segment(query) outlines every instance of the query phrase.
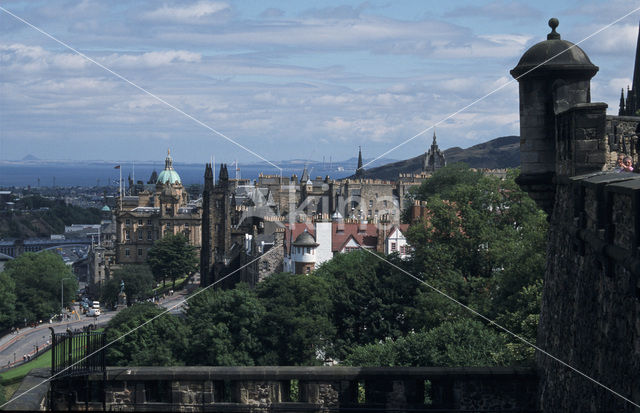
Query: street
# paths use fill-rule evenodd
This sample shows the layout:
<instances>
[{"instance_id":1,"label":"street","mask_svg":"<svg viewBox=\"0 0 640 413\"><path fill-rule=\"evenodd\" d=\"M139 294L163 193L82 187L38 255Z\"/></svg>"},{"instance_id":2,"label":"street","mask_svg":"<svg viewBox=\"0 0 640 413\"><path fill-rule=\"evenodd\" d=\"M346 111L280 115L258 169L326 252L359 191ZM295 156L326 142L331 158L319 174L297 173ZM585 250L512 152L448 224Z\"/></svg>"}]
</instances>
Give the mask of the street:
<instances>
[{"instance_id":1,"label":"street","mask_svg":"<svg viewBox=\"0 0 640 413\"><path fill-rule=\"evenodd\" d=\"M24 355L29 355L33 358L36 354L36 347L40 352L48 340L51 341L51 333L48 327L52 327L56 333L60 333L64 332L68 329L74 330L79 329L92 324L97 324L98 327L104 326L117 314L119 310L113 311L105 311L96 319L79 314L79 320L72 319L62 322L55 322L51 324L44 323L34 327L21 328L18 333L9 334L0 338L0 371L21 363ZM186 298L186 292L179 291L161 301L159 305L165 308L170 308ZM177 316L181 311L181 306L179 306L169 312ZM74 307L76 313L80 314L79 307Z\"/></svg>"}]
</instances>

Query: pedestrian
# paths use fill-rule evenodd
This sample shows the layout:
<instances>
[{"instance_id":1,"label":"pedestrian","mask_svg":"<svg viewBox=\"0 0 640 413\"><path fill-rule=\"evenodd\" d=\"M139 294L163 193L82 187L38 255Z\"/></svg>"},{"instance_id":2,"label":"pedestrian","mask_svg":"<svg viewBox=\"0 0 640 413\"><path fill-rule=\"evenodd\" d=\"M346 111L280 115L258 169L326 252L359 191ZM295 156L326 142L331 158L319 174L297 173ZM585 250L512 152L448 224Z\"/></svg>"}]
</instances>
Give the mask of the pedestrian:
<instances>
[{"instance_id":1,"label":"pedestrian","mask_svg":"<svg viewBox=\"0 0 640 413\"><path fill-rule=\"evenodd\" d=\"M25 353L23 356L23 362L26 362L27 359L27 355Z\"/></svg>"},{"instance_id":2,"label":"pedestrian","mask_svg":"<svg viewBox=\"0 0 640 413\"><path fill-rule=\"evenodd\" d=\"M633 172L634 169L632 165L632 161L631 157L627 156L626 155L623 159L622 164L622 171L627 172Z\"/></svg>"}]
</instances>

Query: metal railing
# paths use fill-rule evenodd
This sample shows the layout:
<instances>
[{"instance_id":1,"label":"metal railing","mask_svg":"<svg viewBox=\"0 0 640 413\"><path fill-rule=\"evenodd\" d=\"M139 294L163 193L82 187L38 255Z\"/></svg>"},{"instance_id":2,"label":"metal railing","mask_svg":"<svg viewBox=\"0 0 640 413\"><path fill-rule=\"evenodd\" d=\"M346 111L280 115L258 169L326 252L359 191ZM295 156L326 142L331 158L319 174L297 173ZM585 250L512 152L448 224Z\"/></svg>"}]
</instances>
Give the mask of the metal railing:
<instances>
[{"instance_id":1,"label":"metal railing","mask_svg":"<svg viewBox=\"0 0 640 413\"><path fill-rule=\"evenodd\" d=\"M105 332L83 331L75 332L68 330L64 333L55 333L52 327L50 328L52 333L51 348L51 375L59 377L73 376L106 371L105 356L105 352L103 348L106 345Z\"/></svg>"}]
</instances>

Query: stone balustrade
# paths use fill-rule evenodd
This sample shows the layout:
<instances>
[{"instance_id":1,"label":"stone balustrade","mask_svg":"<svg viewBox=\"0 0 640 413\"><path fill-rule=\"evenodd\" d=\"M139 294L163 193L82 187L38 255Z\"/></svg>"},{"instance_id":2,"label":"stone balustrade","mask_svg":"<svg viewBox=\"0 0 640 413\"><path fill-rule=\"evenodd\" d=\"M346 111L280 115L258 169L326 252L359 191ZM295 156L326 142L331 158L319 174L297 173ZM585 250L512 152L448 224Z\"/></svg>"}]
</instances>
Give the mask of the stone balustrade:
<instances>
[{"instance_id":1,"label":"stone balustrade","mask_svg":"<svg viewBox=\"0 0 640 413\"><path fill-rule=\"evenodd\" d=\"M54 409L75 409L137 411L283 412L376 411L489 411L493 412L514 411L522 412L535 411L537 380L535 372L528 368L423 368L294 367L281 366L275 367L109 367L104 382L101 374L61 380L53 385Z\"/></svg>"}]
</instances>

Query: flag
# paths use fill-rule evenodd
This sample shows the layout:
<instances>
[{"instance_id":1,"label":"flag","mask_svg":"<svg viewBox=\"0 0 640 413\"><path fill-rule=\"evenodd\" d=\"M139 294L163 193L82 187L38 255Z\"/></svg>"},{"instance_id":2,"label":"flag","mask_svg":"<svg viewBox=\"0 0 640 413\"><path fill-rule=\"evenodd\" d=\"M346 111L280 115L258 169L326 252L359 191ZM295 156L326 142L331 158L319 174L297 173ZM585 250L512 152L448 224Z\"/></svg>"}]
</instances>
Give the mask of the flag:
<instances>
[{"instance_id":1,"label":"flag","mask_svg":"<svg viewBox=\"0 0 640 413\"><path fill-rule=\"evenodd\" d=\"M113 168L116 169L120 169L120 165L117 165Z\"/></svg>"}]
</instances>

